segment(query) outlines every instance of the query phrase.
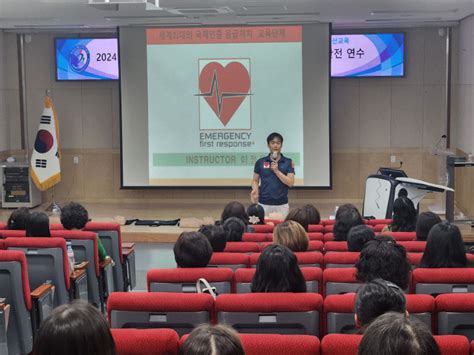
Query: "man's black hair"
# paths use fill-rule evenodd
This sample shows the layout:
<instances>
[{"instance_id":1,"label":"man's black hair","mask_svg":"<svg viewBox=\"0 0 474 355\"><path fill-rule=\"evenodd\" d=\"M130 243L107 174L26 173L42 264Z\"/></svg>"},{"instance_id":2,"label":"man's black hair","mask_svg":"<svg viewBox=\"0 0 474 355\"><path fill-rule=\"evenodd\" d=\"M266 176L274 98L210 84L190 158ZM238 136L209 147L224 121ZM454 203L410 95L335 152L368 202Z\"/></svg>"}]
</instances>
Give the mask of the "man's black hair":
<instances>
[{"instance_id":1,"label":"man's black hair","mask_svg":"<svg viewBox=\"0 0 474 355\"><path fill-rule=\"evenodd\" d=\"M274 132L270 134L267 138L267 144L269 144L274 138L278 138L281 142L282 144L283 142L283 136L281 134Z\"/></svg>"}]
</instances>

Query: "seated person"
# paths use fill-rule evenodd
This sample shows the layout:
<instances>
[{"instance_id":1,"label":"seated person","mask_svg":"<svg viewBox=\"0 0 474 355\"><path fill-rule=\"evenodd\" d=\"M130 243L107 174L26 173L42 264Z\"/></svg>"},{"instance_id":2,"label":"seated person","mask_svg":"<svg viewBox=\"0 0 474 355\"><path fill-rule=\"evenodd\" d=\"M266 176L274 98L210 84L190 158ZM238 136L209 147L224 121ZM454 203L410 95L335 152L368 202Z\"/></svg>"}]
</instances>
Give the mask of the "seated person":
<instances>
[{"instance_id":1,"label":"seated person","mask_svg":"<svg viewBox=\"0 0 474 355\"><path fill-rule=\"evenodd\" d=\"M247 227L249 223L249 217L247 213L243 204L239 202L235 201L232 201L227 204L224 209L221 215L220 223L223 224L225 220L226 220L231 217L235 217L241 219Z\"/></svg>"},{"instance_id":2,"label":"seated person","mask_svg":"<svg viewBox=\"0 0 474 355\"><path fill-rule=\"evenodd\" d=\"M115 344L106 319L95 307L84 301L74 301L69 304L62 305L54 309L48 318L43 321L36 336L32 353L34 355L95 354L112 355L116 354Z\"/></svg>"},{"instance_id":3,"label":"seated person","mask_svg":"<svg viewBox=\"0 0 474 355\"><path fill-rule=\"evenodd\" d=\"M336 214L335 218L335 222L333 230L334 238L335 241L347 241L347 234L352 227L363 224L363 220L359 212L355 206L351 204L344 204L339 207Z\"/></svg>"},{"instance_id":4,"label":"seated person","mask_svg":"<svg viewBox=\"0 0 474 355\"><path fill-rule=\"evenodd\" d=\"M424 212L419 214L416 225L416 241L426 241L428 236L429 232L433 226L441 222L441 218L436 214L432 212Z\"/></svg>"},{"instance_id":5,"label":"seated person","mask_svg":"<svg viewBox=\"0 0 474 355\"><path fill-rule=\"evenodd\" d=\"M184 268L207 267L213 253L211 245L208 239L200 232L182 232L175 244L173 249L176 263L179 268Z\"/></svg>"},{"instance_id":6,"label":"seated person","mask_svg":"<svg viewBox=\"0 0 474 355\"><path fill-rule=\"evenodd\" d=\"M316 207L311 204L307 204L302 207L305 211L306 209L308 224L311 225L316 225L320 223L321 217L320 219L320 214Z\"/></svg>"},{"instance_id":7,"label":"seated person","mask_svg":"<svg viewBox=\"0 0 474 355\"><path fill-rule=\"evenodd\" d=\"M223 252L226 246L227 240L227 233L222 226L210 225L203 225L198 231L207 237L212 247L213 252Z\"/></svg>"},{"instance_id":8,"label":"seated person","mask_svg":"<svg viewBox=\"0 0 474 355\"><path fill-rule=\"evenodd\" d=\"M360 328L364 328L379 316L388 312L396 312L408 314L406 310L406 300L403 291L396 285L390 282L380 279L375 279L370 282L366 283L359 287L356 296L354 307L355 314L354 315L356 325Z\"/></svg>"},{"instance_id":9,"label":"seated person","mask_svg":"<svg viewBox=\"0 0 474 355\"><path fill-rule=\"evenodd\" d=\"M263 250L257 262L256 271L252 280L251 287L251 292L306 292L306 283L297 262L296 256L287 247L280 245L270 245Z\"/></svg>"},{"instance_id":10,"label":"seated person","mask_svg":"<svg viewBox=\"0 0 474 355\"><path fill-rule=\"evenodd\" d=\"M307 233L308 229L309 223L309 216L307 210L302 208L293 208L295 209L291 209L285 219L285 221L294 221L301 225Z\"/></svg>"},{"instance_id":11,"label":"seated person","mask_svg":"<svg viewBox=\"0 0 474 355\"><path fill-rule=\"evenodd\" d=\"M209 324L202 324L194 329L180 348L180 355L244 355L245 353L238 334L233 328L222 324L213 325Z\"/></svg>"},{"instance_id":12,"label":"seated person","mask_svg":"<svg viewBox=\"0 0 474 355\"><path fill-rule=\"evenodd\" d=\"M418 355L440 355L440 350L430 331L426 325L420 321L414 318L412 319L407 317L403 314L394 312L389 312L380 316L369 325L366 330L359 345L358 352L359 355L372 355L376 354L391 355L399 355L403 354Z\"/></svg>"},{"instance_id":13,"label":"seated person","mask_svg":"<svg viewBox=\"0 0 474 355\"><path fill-rule=\"evenodd\" d=\"M26 229L26 237L50 237L49 218L45 213L41 212L34 212L30 214L28 223Z\"/></svg>"},{"instance_id":14,"label":"seated person","mask_svg":"<svg viewBox=\"0 0 474 355\"><path fill-rule=\"evenodd\" d=\"M252 225L261 225L265 224L265 212L262 206L258 204L251 204L247 209L247 213L249 217L249 223Z\"/></svg>"},{"instance_id":15,"label":"seated person","mask_svg":"<svg viewBox=\"0 0 474 355\"><path fill-rule=\"evenodd\" d=\"M406 255L406 252L404 247L392 242L382 241L376 239L365 244L360 254L359 260L356 264L357 273L356 277L359 282L368 282L380 278L395 284L404 290L408 287L410 271L411 267Z\"/></svg>"},{"instance_id":16,"label":"seated person","mask_svg":"<svg viewBox=\"0 0 474 355\"><path fill-rule=\"evenodd\" d=\"M7 225L7 229L10 230L26 230L28 223L30 215L30 213L29 209L25 207L21 207L11 213L10 217L8 218Z\"/></svg>"},{"instance_id":17,"label":"seated person","mask_svg":"<svg viewBox=\"0 0 474 355\"><path fill-rule=\"evenodd\" d=\"M307 251L309 242L309 240L306 232L300 224L294 221L290 220L291 221L286 221L276 225L274 229L273 236L273 243L286 246L293 252L298 252Z\"/></svg>"},{"instance_id":18,"label":"seated person","mask_svg":"<svg viewBox=\"0 0 474 355\"><path fill-rule=\"evenodd\" d=\"M382 232L392 231L390 232L413 232L416 230L416 226L417 212L413 203L412 200L405 196L401 196L396 199L393 204L393 220L391 224L385 227Z\"/></svg>"},{"instance_id":19,"label":"seated person","mask_svg":"<svg viewBox=\"0 0 474 355\"><path fill-rule=\"evenodd\" d=\"M227 219L226 219L223 224L223 228L227 233L227 241L235 242L239 242L242 241L243 234L246 232L246 226L240 218L235 217L231 217Z\"/></svg>"},{"instance_id":20,"label":"seated person","mask_svg":"<svg viewBox=\"0 0 474 355\"><path fill-rule=\"evenodd\" d=\"M348 233L347 238L348 250L352 252L360 252L368 241L375 239L375 234L371 228L365 225L359 225L351 228Z\"/></svg>"},{"instance_id":21,"label":"seated person","mask_svg":"<svg viewBox=\"0 0 474 355\"><path fill-rule=\"evenodd\" d=\"M441 222L432 227L429 233L425 250L419 267L424 268L462 268L467 266L467 260L464 245L459 228L455 225L448 222Z\"/></svg>"},{"instance_id":22,"label":"seated person","mask_svg":"<svg viewBox=\"0 0 474 355\"><path fill-rule=\"evenodd\" d=\"M70 230L82 230L86 225L89 220L88 212L83 206L77 203L71 202L61 208L61 213L60 217L61 223L65 229ZM99 261L101 262L107 259L107 254L102 242L97 235L98 250L99 256Z\"/></svg>"}]
</instances>

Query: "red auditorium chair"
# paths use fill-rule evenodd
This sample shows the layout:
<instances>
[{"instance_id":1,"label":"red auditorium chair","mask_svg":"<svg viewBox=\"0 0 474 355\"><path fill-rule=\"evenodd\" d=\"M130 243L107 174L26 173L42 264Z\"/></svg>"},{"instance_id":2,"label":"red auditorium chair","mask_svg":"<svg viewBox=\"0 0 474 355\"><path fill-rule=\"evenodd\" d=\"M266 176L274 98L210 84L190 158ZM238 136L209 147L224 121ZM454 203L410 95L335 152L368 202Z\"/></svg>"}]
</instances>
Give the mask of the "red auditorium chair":
<instances>
[{"instance_id":1,"label":"red auditorium chair","mask_svg":"<svg viewBox=\"0 0 474 355\"><path fill-rule=\"evenodd\" d=\"M245 269L239 269L235 270L234 278L235 288L237 293L251 293L251 282L256 271L256 268L247 268ZM302 273L306 282L307 292L320 293L319 289L322 281L322 269L315 267L306 267L301 269Z\"/></svg>"},{"instance_id":2,"label":"red auditorium chair","mask_svg":"<svg viewBox=\"0 0 474 355\"><path fill-rule=\"evenodd\" d=\"M0 230L3 230L7 228L7 224L3 222L0 222Z\"/></svg>"},{"instance_id":3,"label":"red auditorium chair","mask_svg":"<svg viewBox=\"0 0 474 355\"><path fill-rule=\"evenodd\" d=\"M322 224L318 224L316 225L308 225L308 232L313 233L311 232L323 233L324 229L324 226Z\"/></svg>"},{"instance_id":4,"label":"red auditorium chair","mask_svg":"<svg viewBox=\"0 0 474 355\"><path fill-rule=\"evenodd\" d=\"M175 330L169 329L111 329L112 334L116 348L117 355L147 355L151 354L162 355L174 355L179 353L179 337Z\"/></svg>"},{"instance_id":5,"label":"red auditorium chair","mask_svg":"<svg viewBox=\"0 0 474 355\"><path fill-rule=\"evenodd\" d=\"M334 235L331 231L331 233L325 233L323 236L323 240L325 243L330 241L334 241Z\"/></svg>"},{"instance_id":6,"label":"red auditorium chair","mask_svg":"<svg viewBox=\"0 0 474 355\"><path fill-rule=\"evenodd\" d=\"M6 248L6 241L4 239L0 239L0 250L5 250Z\"/></svg>"},{"instance_id":7,"label":"red auditorium chair","mask_svg":"<svg viewBox=\"0 0 474 355\"><path fill-rule=\"evenodd\" d=\"M474 340L474 293L468 293L464 294L443 294L436 297L436 307L438 323L438 334L442 335L453 334L466 336L470 341Z\"/></svg>"},{"instance_id":8,"label":"red auditorium chair","mask_svg":"<svg viewBox=\"0 0 474 355\"><path fill-rule=\"evenodd\" d=\"M242 241L245 242L250 242L259 243L272 241L272 234L270 233L244 233L242 237Z\"/></svg>"},{"instance_id":9,"label":"red auditorium chair","mask_svg":"<svg viewBox=\"0 0 474 355\"><path fill-rule=\"evenodd\" d=\"M324 220L320 220L320 225L326 226L327 225L334 225L336 221L334 220L336 219L326 219Z\"/></svg>"},{"instance_id":10,"label":"red auditorium chair","mask_svg":"<svg viewBox=\"0 0 474 355\"><path fill-rule=\"evenodd\" d=\"M270 334L239 334L240 339L246 355L267 355L290 354L292 353L300 355L320 355L320 342L317 337L309 335L292 335ZM180 343L182 345L189 335L186 335L181 338Z\"/></svg>"},{"instance_id":11,"label":"red auditorium chair","mask_svg":"<svg viewBox=\"0 0 474 355\"><path fill-rule=\"evenodd\" d=\"M229 294L219 295L215 303L215 307L218 322L228 324L241 333L263 333L319 335L319 319L322 308L323 299L320 294L310 293L252 293L250 294Z\"/></svg>"},{"instance_id":12,"label":"red auditorium chair","mask_svg":"<svg viewBox=\"0 0 474 355\"><path fill-rule=\"evenodd\" d=\"M356 264L359 259L360 252L350 252L346 251L344 252L325 252L323 259L323 264L324 268L348 268L352 267Z\"/></svg>"},{"instance_id":13,"label":"red auditorium chair","mask_svg":"<svg viewBox=\"0 0 474 355\"><path fill-rule=\"evenodd\" d=\"M66 243L65 239L52 237L44 238L39 237L31 238L24 237L22 238L8 238L6 241L6 246L8 250L19 250L24 252L28 265L28 271L30 287L34 289L40 286L48 280L55 286L54 299L54 306L66 304L77 294L87 301L88 297L87 284L87 276L84 270L78 278L72 280L76 285L71 285L69 262L66 249Z\"/></svg>"},{"instance_id":14,"label":"red auditorium chair","mask_svg":"<svg viewBox=\"0 0 474 355\"><path fill-rule=\"evenodd\" d=\"M323 233L327 234L328 233L332 233L334 228L334 224L329 224L331 225L325 225L324 228Z\"/></svg>"},{"instance_id":15,"label":"red auditorium chair","mask_svg":"<svg viewBox=\"0 0 474 355\"><path fill-rule=\"evenodd\" d=\"M322 252L324 248L324 244L322 241L310 240L308 244L308 248L307 251L317 251ZM259 249L260 252L268 246L273 244L273 242L266 242L264 243L260 243L259 247L260 251Z\"/></svg>"},{"instance_id":16,"label":"red auditorium chair","mask_svg":"<svg viewBox=\"0 0 474 355\"><path fill-rule=\"evenodd\" d=\"M225 247L224 252L229 253L250 253L259 252L259 247L258 243L254 242L227 242Z\"/></svg>"},{"instance_id":17,"label":"red auditorium chair","mask_svg":"<svg viewBox=\"0 0 474 355\"><path fill-rule=\"evenodd\" d=\"M173 329L180 335L188 333L197 325L210 322L213 317L214 300L212 296L208 294L198 294L138 292L114 292L109 297L107 303L108 318L111 328L169 328Z\"/></svg>"},{"instance_id":18,"label":"red auditorium chair","mask_svg":"<svg viewBox=\"0 0 474 355\"><path fill-rule=\"evenodd\" d=\"M347 334L328 334L321 340L321 355L328 355L340 354L349 355L358 355L358 347L363 335ZM433 336L439 348L442 355L468 355L470 348L467 338L461 336L451 335L447 335L443 336Z\"/></svg>"},{"instance_id":19,"label":"red auditorium chair","mask_svg":"<svg viewBox=\"0 0 474 355\"><path fill-rule=\"evenodd\" d=\"M53 301L52 286L49 284L42 284L32 292L30 292L27 263L25 255L22 251L14 251L0 250L0 295L2 299L1 303L10 305L10 311L8 325L8 330L2 326L6 323L6 319L0 320L0 343L5 341L10 354L18 354L29 353L32 349L34 332L39 326L41 320L49 315L50 311L53 307ZM1 312L0 318L5 317L5 313ZM5 348L0 345L0 351Z\"/></svg>"},{"instance_id":20,"label":"red auditorium chair","mask_svg":"<svg viewBox=\"0 0 474 355\"><path fill-rule=\"evenodd\" d=\"M321 232L308 232L307 235L309 240L312 241L323 241L324 239L324 234Z\"/></svg>"},{"instance_id":21,"label":"red auditorium chair","mask_svg":"<svg viewBox=\"0 0 474 355\"><path fill-rule=\"evenodd\" d=\"M328 241L324 243L324 248L325 252L331 252L329 251L340 252L347 252L348 250L348 246L346 241Z\"/></svg>"},{"instance_id":22,"label":"red auditorium chair","mask_svg":"<svg viewBox=\"0 0 474 355\"><path fill-rule=\"evenodd\" d=\"M373 230L375 233L379 233L383 231L382 230L388 225L384 224L376 224L378 225L373 225Z\"/></svg>"},{"instance_id":23,"label":"red auditorium chair","mask_svg":"<svg viewBox=\"0 0 474 355\"><path fill-rule=\"evenodd\" d=\"M412 271L412 293L436 295L446 293L461 293L474 292L474 268L418 268Z\"/></svg>"},{"instance_id":24,"label":"red auditorium chair","mask_svg":"<svg viewBox=\"0 0 474 355\"><path fill-rule=\"evenodd\" d=\"M269 219L265 219L264 221L267 226L270 222L271 223L275 226L283 222L283 220ZM255 225L251 225L252 228Z\"/></svg>"},{"instance_id":25,"label":"red auditorium chair","mask_svg":"<svg viewBox=\"0 0 474 355\"><path fill-rule=\"evenodd\" d=\"M393 220L391 219L369 219L363 221L368 225L372 226L381 225L387 225L391 224Z\"/></svg>"},{"instance_id":26,"label":"red auditorium chair","mask_svg":"<svg viewBox=\"0 0 474 355\"><path fill-rule=\"evenodd\" d=\"M296 252L294 253L297 258L298 264L301 267L321 267L323 262L323 254L320 252L314 252L308 251L306 252ZM260 256L260 253L255 253L250 255L250 267L256 267L256 265Z\"/></svg>"},{"instance_id":27,"label":"red auditorium chair","mask_svg":"<svg viewBox=\"0 0 474 355\"><path fill-rule=\"evenodd\" d=\"M327 296L333 294L340 294L352 292L356 292L360 285L355 276L356 272L356 268L352 267L353 268L330 268L323 270L323 295Z\"/></svg>"},{"instance_id":28,"label":"red auditorium chair","mask_svg":"<svg viewBox=\"0 0 474 355\"><path fill-rule=\"evenodd\" d=\"M196 293L196 282L201 278L205 278L216 290L219 294L224 293L230 293L232 289L233 275L232 269L228 268L177 268L173 269L152 269L147 272L147 283L149 292L173 292Z\"/></svg>"},{"instance_id":29,"label":"red auditorium chair","mask_svg":"<svg viewBox=\"0 0 474 355\"><path fill-rule=\"evenodd\" d=\"M254 232L257 233L272 233L274 228L274 226L273 225L269 225L265 224L266 225L252 225L251 228L253 228Z\"/></svg>"},{"instance_id":30,"label":"red auditorium chair","mask_svg":"<svg viewBox=\"0 0 474 355\"><path fill-rule=\"evenodd\" d=\"M325 298L323 307L324 311L323 321L326 326L325 329L327 333L353 333L356 328L354 320L354 306L356 295L354 292L340 295L330 295ZM432 327L432 320L434 319L435 303L435 299L429 295L420 295L406 294L406 308L410 315L425 323L431 329Z\"/></svg>"},{"instance_id":31,"label":"red auditorium chair","mask_svg":"<svg viewBox=\"0 0 474 355\"><path fill-rule=\"evenodd\" d=\"M10 237L16 238L25 237L26 235L26 231L24 230L0 230L0 237L3 238L12 238Z\"/></svg>"},{"instance_id":32,"label":"red auditorium chair","mask_svg":"<svg viewBox=\"0 0 474 355\"><path fill-rule=\"evenodd\" d=\"M400 241L415 241L416 239L416 232L384 232L378 234L388 235L394 238L397 242Z\"/></svg>"},{"instance_id":33,"label":"red auditorium chair","mask_svg":"<svg viewBox=\"0 0 474 355\"><path fill-rule=\"evenodd\" d=\"M426 245L426 241L397 241L397 245L398 244L402 246L406 249L406 252L417 253L423 253L425 249Z\"/></svg>"},{"instance_id":34,"label":"red auditorium chair","mask_svg":"<svg viewBox=\"0 0 474 355\"><path fill-rule=\"evenodd\" d=\"M245 268L249 267L249 254L238 253L214 252L207 267L219 267L230 268L233 270L240 268Z\"/></svg>"}]
</instances>

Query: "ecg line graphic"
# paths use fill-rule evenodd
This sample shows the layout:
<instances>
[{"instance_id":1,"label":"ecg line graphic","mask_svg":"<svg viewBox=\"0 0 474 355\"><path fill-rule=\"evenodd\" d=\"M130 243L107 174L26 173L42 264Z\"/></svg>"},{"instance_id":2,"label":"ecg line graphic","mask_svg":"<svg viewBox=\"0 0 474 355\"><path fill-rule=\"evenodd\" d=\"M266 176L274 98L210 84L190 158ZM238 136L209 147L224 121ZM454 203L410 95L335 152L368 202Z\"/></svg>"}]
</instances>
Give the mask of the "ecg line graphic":
<instances>
[{"instance_id":1,"label":"ecg line graphic","mask_svg":"<svg viewBox=\"0 0 474 355\"><path fill-rule=\"evenodd\" d=\"M217 72L214 70L210 91L200 94L195 94L195 96L204 97L216 97L217 99L218 111L218 116L220 119L220 116L224 98L229 97L235 97L250 96L253 94L247 93L228 93L224 92L220 93Z\"/></svg>"}]
</instances>

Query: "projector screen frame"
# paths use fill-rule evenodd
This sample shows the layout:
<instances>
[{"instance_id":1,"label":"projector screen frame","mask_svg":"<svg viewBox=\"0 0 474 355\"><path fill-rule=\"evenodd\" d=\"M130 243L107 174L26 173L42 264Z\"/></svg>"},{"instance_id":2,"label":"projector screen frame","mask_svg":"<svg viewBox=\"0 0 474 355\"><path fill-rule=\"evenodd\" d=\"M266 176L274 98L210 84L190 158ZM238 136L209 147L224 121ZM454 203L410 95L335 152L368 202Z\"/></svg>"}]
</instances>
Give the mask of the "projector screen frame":
<instances>
[{"instance_id":1,"label":"projector screen frame","mask_svg":"<svg viewBox=\"0 0 474 355\"><path fill-rule=\"evenodd\" d=\"M120 146L120 190L211 190L234 190L238 191L249 190L251 187L252 175L249 176L249 182L248 186L225 185L217 185L191 186L187 185L177 186L152 186L148 185L136 186L124 185L123 162L123 143L122 96L122 59L121 42L120 38L122 29L131 26L117 26L116 38L118 42L119 64L119 79L113 80L118 82L119 86L118 90L119 94ZM294 186L289 189L296 190L333 190L333 166L332 135L331 82L331 37L333 34L332 23L326 23L328 26L327 57L328 55L328 93L327 97L328 111L328 124L329 177L329 186ZM216 27L225 28L229 27L264 26L291 26L295 25L299 26L312 25L313 23L284 22L286 23L253 24L241 25L243 24L216 25L204 25L200 24L192 25L181 24L165 25L148 25L132 26L135 28L142 28L145 30L149 28L195 28ZM321 22L317 22L313 24L321 24Z\"/></svg>"}]
</instances>

